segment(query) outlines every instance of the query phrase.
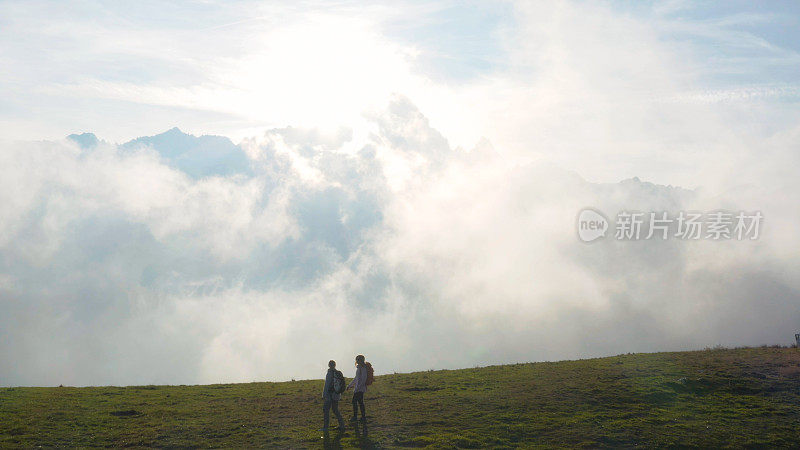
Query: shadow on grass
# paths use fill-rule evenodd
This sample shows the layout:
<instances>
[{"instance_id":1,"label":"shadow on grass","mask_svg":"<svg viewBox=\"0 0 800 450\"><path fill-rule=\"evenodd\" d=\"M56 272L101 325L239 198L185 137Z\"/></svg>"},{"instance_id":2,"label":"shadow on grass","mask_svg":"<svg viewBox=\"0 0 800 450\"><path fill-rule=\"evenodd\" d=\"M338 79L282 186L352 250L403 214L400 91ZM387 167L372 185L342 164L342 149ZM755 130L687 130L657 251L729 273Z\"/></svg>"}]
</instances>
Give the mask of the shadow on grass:
<instances>
[{"instance_id":1,"label":"shadow on grass","mask_svg":"<svg viewBox=\"0 0 800 450\"><path fill-rule=\"evenodd\" d=\"M323 435L323 448L328 449L340 449L342 448L341 444L341 440L344 434L342 431L336 431L332 439L330 432L326 430Z\"/></svg>"},{"instance_id":2,"label":"shadow on grass","mask_svg":"<svg viewBox=\"0 0 800 450\"><path fill-rule=\"evenodd\" d=\"M368 433L368 428L366 422L361 423L357 422L354 422L354 430L356 438L356 443L359 448L377 448L378 446L369 438Z\"/></svg>"},{"instance_id":3,"label":"shadow on grass","mask_svg":"<svg viewBox=\"0 0 800 450\"><path fill-rule=\"evenodd\" d=\"M348 439L344 446L348 448L355 447L367 449L377 448L381 447L378 444L369 438L367 425L364 423L354 422L354 436L352 439ZM331 432L325 431L323 435L323 447L326 449L339 449L343 448L342 443L342 438L349 435L344 431L337 431Z\"/></svg>"}]
</instances>

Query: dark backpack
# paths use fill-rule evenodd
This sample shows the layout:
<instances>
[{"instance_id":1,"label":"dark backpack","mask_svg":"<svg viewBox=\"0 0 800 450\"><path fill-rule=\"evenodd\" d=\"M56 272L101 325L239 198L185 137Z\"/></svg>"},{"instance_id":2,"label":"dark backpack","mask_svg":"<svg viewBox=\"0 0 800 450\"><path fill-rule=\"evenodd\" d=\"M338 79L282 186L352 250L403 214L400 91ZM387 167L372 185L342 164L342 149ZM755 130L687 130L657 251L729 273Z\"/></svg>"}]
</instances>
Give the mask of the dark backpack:
<instances>
[{"instance_id":1,"label":"dark backpack","mask_svg":"<svg viewBox=\"0 0 800 450\"><path fill-rule=\"evenodd\" d=\"M344 392L346 388L345 378L342 372L335 369L333 379L333 390L336 394L340 394Z\"/></svg>"},{"instance_id":2,"label":"dark backpack","mask_svg":"<svg viewBox=\"0 0 800 450\"><path fill-rule=\"evenodd\" d=\"M365 365L366 365L367 375L365 384L367 385L371 385L374 381L374 370L370 362L366 362Z\"/></svg>"}]
</instances>

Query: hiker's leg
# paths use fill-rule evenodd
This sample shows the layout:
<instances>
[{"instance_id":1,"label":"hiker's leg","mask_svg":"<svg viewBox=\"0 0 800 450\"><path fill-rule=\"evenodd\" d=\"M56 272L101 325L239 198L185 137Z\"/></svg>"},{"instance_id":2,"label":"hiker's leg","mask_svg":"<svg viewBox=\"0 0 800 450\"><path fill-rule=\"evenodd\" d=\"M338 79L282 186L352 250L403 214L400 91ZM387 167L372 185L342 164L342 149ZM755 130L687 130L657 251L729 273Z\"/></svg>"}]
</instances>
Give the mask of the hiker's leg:
<instances>
[{"instance_id":1,"label":"hiker's leg","mask_svg":"<svg viewBox=\"0 0 800 450\"><path fill-rule=\"evenodd\" d=\"M353 415L352 413L353 420L357 419L358 405L358 397L359 393L354 393L352 399L352 403Z\"/></svg>"},{"instance_id":2,"label":"hiker's leg","mask_svg":"<svg viewBox=\"0 0 800 450\"><path fill-rule=\"evenodd\" d=\"M341 414L338 407L338 401L332 401L331 406L333 412L338 421L339 427L342 428L344 427L344 422Z\"/></svg>"},{"instance_id":3,"label":"hiker's leg","mask_svg":"<svg viewBox=\"0 0 800 450\"><path fill-rule=\"evenodd\" d=\"M329 424L329 411L331 407L331 402L329 399L325 399L323 406L323 411L324 423L323 428L327 429Z\"/></svg>"},{"instance_id":4,"label":"hiker's leg","mask_svg":"<svg viewBox=\"0 0 800 450\"><path fill-rule=\"evenodd\" d=\"M364 392L359 392L356 394L358 397L358 403L360 410L362 419L366 417L364 399L363 401ZM355 409L354 411L354 416L355 414Z\"/></svg>"}]
</instances>

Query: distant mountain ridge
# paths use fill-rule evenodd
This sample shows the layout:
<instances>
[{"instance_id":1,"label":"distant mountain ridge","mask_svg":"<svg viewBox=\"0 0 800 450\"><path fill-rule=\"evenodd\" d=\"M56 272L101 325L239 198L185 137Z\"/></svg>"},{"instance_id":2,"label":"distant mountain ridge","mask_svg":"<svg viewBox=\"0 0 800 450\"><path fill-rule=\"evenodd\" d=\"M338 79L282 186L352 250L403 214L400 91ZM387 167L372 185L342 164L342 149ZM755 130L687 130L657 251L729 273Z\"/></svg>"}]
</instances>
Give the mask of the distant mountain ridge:
<instances>
[{"instance_id":1,"label":"distant mountain ridge","mask_svg":"<svg viewBox=\"0 0 800 450\"><path fill-rule=\"evenodd\" d=\"M225 176L238 173L247 174L251 172L249 161L244 151L227 137L212 135L206 135L196 136L182 132L179 128L175 127L165 132L152 136L139 137L120 145L122 150L131 150L143 147L150 147L157 151L171 166L182 171L195 178L218 175Z\"/></svg>"},{"instance_id":2,"label":"distant mountain ridge","mask_svg":"<svg viewBox=\"0 0 800 450\"><path fill-rule=\"evenodd\" d=\"M71 134L66 138L76 143L80 147L86 149L90 149L95 147L101 142L93 133L86 132L79 134Z\"/></svg>"},{"instance_id":3,"label":"distant mountain ridge","mask_svg":"<svg viewBox=\"0 0 800 450\"><path fill-rule=\"evenodd\" d=\"M207 135L196 136L182 132L179 128L175 127L157 135L138 137L118 146L122 151L131 151L141 148L152 148L166 161L169 166L182 171L193 178L201 178L211 176L226 176L236 174L252 174L248 157L241 147L235 144L228 138L223 136ZM84 149L92 149L102 142L92 133L85 132L80 134L72 134L66 137Z\"/></svg>"}]
</instances>

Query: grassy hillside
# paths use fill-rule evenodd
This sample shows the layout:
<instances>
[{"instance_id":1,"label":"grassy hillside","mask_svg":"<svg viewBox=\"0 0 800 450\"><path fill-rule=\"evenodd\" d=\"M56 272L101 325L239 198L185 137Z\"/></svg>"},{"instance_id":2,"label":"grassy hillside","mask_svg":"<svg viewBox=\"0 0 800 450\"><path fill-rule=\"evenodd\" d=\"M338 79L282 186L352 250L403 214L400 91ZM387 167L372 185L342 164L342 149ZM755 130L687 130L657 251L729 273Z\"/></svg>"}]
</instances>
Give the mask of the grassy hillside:
<instances>
[{"instance_id":1,"label":"grassy hillside","mask_svg":"<svg viewBox=\"0 0 800 450\"><path fill-rule=\"evenodd\" d=\"M512 365L450 371L438 371L380 376L367 395L368 419L367 430L350 426L344 434L333 432L324 440L321 431L321 381L193 386L151 386L83 388L0 388L0 446L221 446L320 447L325 443L335 446L414 447L431 446L449 447L582 446L590 447L673 446L788 446L800 443L800 351L793 348L750 348L746 349L627 355L587 360ZM350 403L342 402L344 414L350 414Z\"/></svg>"}]
</instances>

